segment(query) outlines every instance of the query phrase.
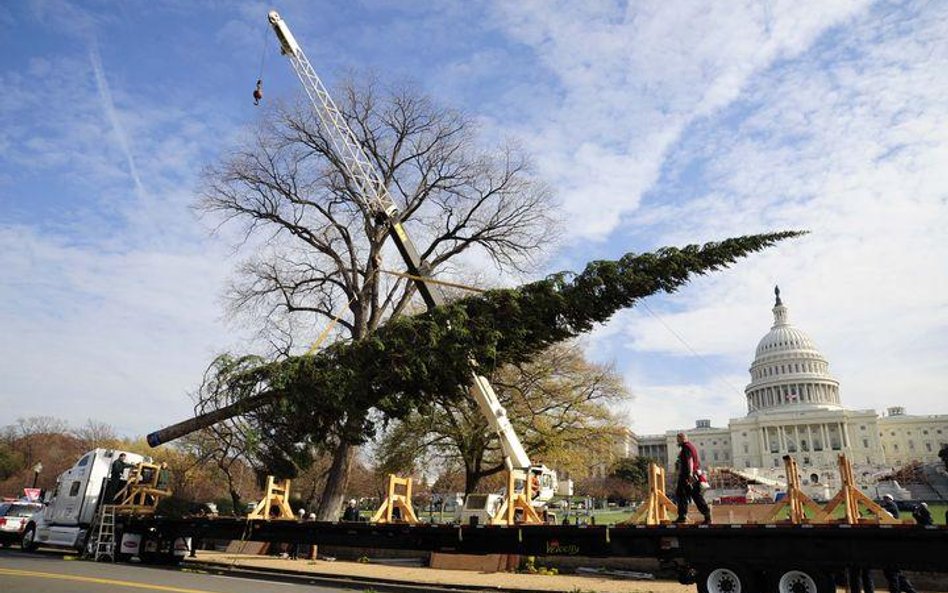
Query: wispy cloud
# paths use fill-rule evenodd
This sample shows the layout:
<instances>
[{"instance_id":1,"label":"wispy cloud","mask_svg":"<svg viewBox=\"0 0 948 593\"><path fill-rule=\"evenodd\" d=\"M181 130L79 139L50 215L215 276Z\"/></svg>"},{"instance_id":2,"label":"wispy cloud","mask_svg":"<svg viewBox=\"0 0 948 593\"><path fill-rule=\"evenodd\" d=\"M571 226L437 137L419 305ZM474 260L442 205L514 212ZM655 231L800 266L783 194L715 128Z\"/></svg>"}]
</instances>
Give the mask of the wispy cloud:
<instances>
[{"instance_id":1,"label":"wispy cloud","mask_svg":"<svg viewBox=\"0 0 948 593\"><path fill-rule=\"evenodd\" d=\"M560 102L553 108L539 111L515 130L530 140L546 176L562 189L566 209L576 239L603 238L618 227L622 218L637 209L644 194L658 181L669 153L692 123L711 116L741 96L750 78L780 61L791 59L808 48L820 35L862 11L869 2L813 2L758 3L652 2L619 3L525 2L498 4L499 20L512 36L534 49L538 60L558 82Z\"/></svg>"},{"instance_id":2,"label":"wispy cloud","mask_svg":"<svg viewBox=\"0 0 948 593\"><path fill-rule=\"evenodd\" d=\"M144 198L145 192L135 161L130 144L129 139L116 108L103 66L97 43L93 37L89 50L89 59L95 79L102 109L109 121L115 138L125 158L131 178L140 197Z\"/></svg>"}]
</instances>

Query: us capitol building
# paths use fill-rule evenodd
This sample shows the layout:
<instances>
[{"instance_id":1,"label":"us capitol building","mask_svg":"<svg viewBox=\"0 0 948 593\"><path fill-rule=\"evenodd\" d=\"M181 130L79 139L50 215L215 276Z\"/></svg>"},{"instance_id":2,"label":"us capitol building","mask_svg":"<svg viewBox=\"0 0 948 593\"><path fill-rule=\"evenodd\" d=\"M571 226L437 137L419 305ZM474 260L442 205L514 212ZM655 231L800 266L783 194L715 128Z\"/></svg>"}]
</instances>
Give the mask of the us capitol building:
<instances>
[{"instance_id":1,"label":"us capitol building","mask_svg":"<svg viewBox=\"0 0 948 593\"><path fill-rule=\"evenodd\" d=\"M789 323L788 309L780 299L780 289L775 288L774 324L757 346L755 359L750 367L751 382L745 388L747 416L729 420L727 428L712 427L709 420L697 420L695 428L670 430L660 435L633 436L639 455L665 462L671 476L678 448L675 439L677 432L685 432L698 450L703 466L713 468L729 467L742 476L783 479L784 455L793 455L807 483L838 484L837 455L844 452L853 463L855 475L867 478L914 461L938 461L938 451L948 440L948 415L911 416L901 407L890 407L881 418L874 410L851 410L842 405L838 381L830 374L828 361L807 334Z\"/></svg>"}]
</instances>

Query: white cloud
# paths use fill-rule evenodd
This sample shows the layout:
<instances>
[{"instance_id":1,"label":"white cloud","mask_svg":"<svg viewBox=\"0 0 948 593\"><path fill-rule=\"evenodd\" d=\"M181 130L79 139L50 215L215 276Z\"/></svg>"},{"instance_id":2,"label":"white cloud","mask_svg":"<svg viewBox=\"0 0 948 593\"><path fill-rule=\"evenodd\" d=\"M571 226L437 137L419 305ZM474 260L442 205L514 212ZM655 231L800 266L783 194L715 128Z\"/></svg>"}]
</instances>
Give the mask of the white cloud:
<instances>
[{"instance_id":1,"label":"white cloud","mask_svg":"<svg viewBox=\"0 0 948 593\"><path fill-rule=\"evenodd\" d=\"M0 376L5 377L2 389L3 401L21 402L14 413L24 415L49 415L80 422L89 417L104 418L126 434L141 434L153 426L159 417L185 416L191 412L186 394L195 387L205 366L216 350L235 342L221 322L216 295L228 269L203 252L175 254L151 251L111 253L69 245L40 235L28 228L0 228L0 267L5 271L0 284L0 324L4 329L4 339L0 343Z\"/></svg>"},{"instance_id":2,"label":"white cloud","mask_svg":"<svg viewBox=\"0 0 948 593\"><path fill-rule=\"evenodd\" d=\"M0 97L0 145L4 146L0 234L0 377L0 400L18 403L15 415L52 415L80 424L89 416L109 422L123 434L140 434L191 414L187 393L195 387L212 355L237 344L243 336L224 325L218 296L235 262L222 242L210 241L189 208L198 171L211 153L235 134L236 126L212 103L194 101L188 88L176 94L151 95L149 86L136 86L126 74L110 76L95 44L95 33L103 18L64 2L36 5L39 23L72 38L75 51L50 51L38 44L21 67L0 73L0 82L11 89ZM103 55L118 63L122 57L103 49Z\"/></svg>"},{"instance_id":3,"label":"white cloud","mask_svg":"<svg viewBox=\"0 0 948 593\"><path fill-rule=\"evenodd\" d=\"M657 2L620 4L524 2L499 4L500 18L514 38L532 47L541 63L558 79L563 95L557 110L543 111L516 128L517 133L527 137L538 156L543 174L561 188L573 234L579 238L601 238L617 227L622 217L638 208L642 195L657 182L667 154L692 122L711 115L740 97L749 78L780 60L788 60L808 48L818 36L862 10L867 2L782 2L766 8L756 3L667 3Z\"/></svg>"}]
</instances>

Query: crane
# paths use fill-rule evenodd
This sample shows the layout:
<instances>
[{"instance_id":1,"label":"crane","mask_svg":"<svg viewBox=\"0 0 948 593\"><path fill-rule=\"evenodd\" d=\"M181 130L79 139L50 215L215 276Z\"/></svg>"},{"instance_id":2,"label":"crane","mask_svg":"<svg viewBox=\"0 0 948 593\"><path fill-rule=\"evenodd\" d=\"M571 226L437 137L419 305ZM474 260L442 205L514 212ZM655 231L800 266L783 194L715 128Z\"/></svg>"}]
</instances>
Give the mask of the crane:
<instances>
[{"instance_id":1,"label":"crane","mask_svg":"<svg viewBox=\"0 0 948 593\"><path fill-rule=\"evenodd\" d=\"M445 304L445 298L439 286L429 281L430 266L419 254L399 218L399 211L377 169L366 155L361 145L285 22L276 11L269 11L268 19L281 45L282 52L289 60L311 102L314 111L330 137L335 151L352 181L358 188L358 198L379 222L387 224L391 230L391 236L408 269L428 309ZM519 483L528 485L534 495L531 504L538 507L543 506L559 492L571 495L571 482L558 483L555 471L543 465L533 465L507 415L488 380L474 372L469 390L489 424L499 437L506 467Z\"/></svg>"}]
</instances>

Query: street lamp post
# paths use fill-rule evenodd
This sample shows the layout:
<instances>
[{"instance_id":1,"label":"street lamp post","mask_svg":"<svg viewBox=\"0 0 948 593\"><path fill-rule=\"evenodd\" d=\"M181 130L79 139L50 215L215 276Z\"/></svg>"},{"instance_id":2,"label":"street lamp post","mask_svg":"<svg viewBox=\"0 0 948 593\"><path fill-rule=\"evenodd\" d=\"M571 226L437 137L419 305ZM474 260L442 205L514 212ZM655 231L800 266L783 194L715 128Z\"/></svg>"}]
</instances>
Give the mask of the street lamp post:
<instances>
[{"instance_id":1,"label":"street lamp post","mask_svg":"<svg viewBox=\"0 0 948 593\"><path fill-rule=\"evenodd\" d=\"M42 472L43 468L42 462L37 462L33 467L34 477L33 481L32 488L36 488L37 483L39 474Z\"/></svg>"}]
</instances>

